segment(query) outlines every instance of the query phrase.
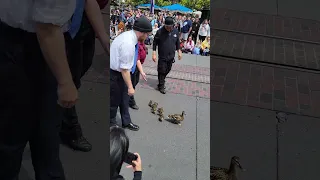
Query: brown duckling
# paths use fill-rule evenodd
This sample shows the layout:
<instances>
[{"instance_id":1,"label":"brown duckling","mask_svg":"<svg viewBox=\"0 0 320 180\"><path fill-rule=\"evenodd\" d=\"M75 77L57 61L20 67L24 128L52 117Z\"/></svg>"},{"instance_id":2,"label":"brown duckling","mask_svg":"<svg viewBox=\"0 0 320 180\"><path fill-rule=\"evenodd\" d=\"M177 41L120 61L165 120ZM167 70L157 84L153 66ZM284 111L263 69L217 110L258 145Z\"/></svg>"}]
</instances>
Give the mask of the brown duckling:
<instances>
[{"instance_id":1,"label":"brown duckling","mask_svg":"<svg viewBox=\"0 0 320 180\"><path fill-rule=\"evenodd\" d=\"M163 107L159 108L158 107L157 113L158 111L158 115L163 115L164 109L163 111Z\"/></svg>"},{"instance_id":2,"label":"brown duckling","mask_svg":"<svg viewBox=\"0 0 320 180\"><path fill-rule=\"evenodd\" d=\"M160 115L158 119L161 123L164 119L164 116L162 115Z\"/></svg>"},{"instance_id":3,"label":"brown duckling","mask_svg":"<svg viewBox=\"0 0 320 180\"><path fill-rule=\"evenodd\" d=\"M153 107L152 106L154 102L151 100L150 100L148 104L149 107Z\"/></svg>"},{"instance_id":4,"label":"brown duckling","mask_svg":"<svg viewBox=\"0 0 320 180\"><path fill-rule=\"evenodd\" d=\"M239 162L240 158L236 156L233 156L231 159L231 161L229 169L216 167L211 167L210 170L210 179L213 180L238 180L238 171L240 170L245 171L242 167Z\"/></svg>"}]
</instances>

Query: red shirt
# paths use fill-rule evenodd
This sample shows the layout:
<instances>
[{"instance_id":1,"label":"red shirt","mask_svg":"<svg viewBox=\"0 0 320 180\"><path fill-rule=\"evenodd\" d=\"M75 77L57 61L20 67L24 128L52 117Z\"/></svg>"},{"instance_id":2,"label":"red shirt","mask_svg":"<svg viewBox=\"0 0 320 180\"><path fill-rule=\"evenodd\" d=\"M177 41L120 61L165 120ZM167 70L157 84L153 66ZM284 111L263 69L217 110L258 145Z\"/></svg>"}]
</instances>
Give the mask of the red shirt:
<instances>
[{"instance_id":1,"label":"red shirt","mask_svg":"<svg viewBox=\"0 0 320 180\"><path fill-rule=\"evenodd\" d=\"M146 58L146 53L147 49L144 43L145 42L139 42L138 56L138 60L140 60L141 64L143 64Z\"/></svg>"}]
</instances>

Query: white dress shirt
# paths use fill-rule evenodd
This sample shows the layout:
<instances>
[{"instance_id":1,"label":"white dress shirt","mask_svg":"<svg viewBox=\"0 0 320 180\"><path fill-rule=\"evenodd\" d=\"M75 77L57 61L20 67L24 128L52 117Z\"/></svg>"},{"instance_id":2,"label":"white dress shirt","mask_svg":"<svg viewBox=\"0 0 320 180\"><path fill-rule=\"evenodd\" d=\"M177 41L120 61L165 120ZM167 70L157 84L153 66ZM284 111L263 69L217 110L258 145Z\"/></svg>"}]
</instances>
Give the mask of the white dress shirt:
<instances>
[{"instance_id":1,"label":"white dress shirt","mask_svg":"<svg viewBox=\"0 0 320 180\"><path fill-rule=\"evenodd\" d=\"M114 39L111 45L110 50L110 68L113 70L121 72L121 69L124 69L131 70L134 64L135 50L135 46L138 42L137 36L133 30L129 31L127 31L122 33Z\"/></svg>"},{"instance_id":2,"label":"white dress shirt","mask_svg":"<svg viewBox=\"0 0 320 180\"><path fill-rule=\"evenodd\" d=\"M63 31L66 32L69 27L71 17L75 10L76 4L76 0L0 0L0 17L1 21L7 24L12 27L22 29L29 32L35 32L35 22L46 23L50 23L56 25L61 26Z\"/></svg>"}]
</instances>

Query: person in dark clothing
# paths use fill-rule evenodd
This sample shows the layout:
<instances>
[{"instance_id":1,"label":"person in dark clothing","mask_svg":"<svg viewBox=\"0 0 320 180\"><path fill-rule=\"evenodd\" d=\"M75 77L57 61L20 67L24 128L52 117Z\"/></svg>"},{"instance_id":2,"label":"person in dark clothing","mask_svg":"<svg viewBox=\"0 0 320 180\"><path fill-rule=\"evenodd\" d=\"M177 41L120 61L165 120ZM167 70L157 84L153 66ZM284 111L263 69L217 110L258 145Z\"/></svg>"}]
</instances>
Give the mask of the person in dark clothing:
<instances>
[{"instance_id":1,"label":"person in dark clothing","mask_svg":"<svg viewBox=\"0 0 320 180\"><path fill-rule=\"evenodd\" d=\"M129 139L125 132L123 128L117 126L114 126L110 127L110 179L113 180L124 180L123 176L120 175L121 168L124 161L124 159L128 152L129 146ZM134 176L133 180L141 180L142 178L142 172L141 159L139 154L137 153L133 153L138 157L136 161L132 161L132 163L136 166L128 166L128 168L132 168L134 172Z\"/></svg>"},{"instance_id":2,"label":"person in dark clothing","mask_svg":"<svg viewBox=\"0 0 320 180\"><path fill-rule=\"evenodd\" d=\"M172 65L175 61L175 52L177 49L178 53L178 58L180 61L182 57L182 53L180 45L179 36L179 31L175 28L174 27L174 21L172 17L167 17L165 20L165 25L157 31L157 32L154 38L153 47L153 53L152 58L155 63L157 58L156 55L156 50L158 46L158 65L157 69L158 73L158 89L162 94L166 94L165 87L165 79L169 72L171 71Z\"/></svg>"},{"instance_id":3,"label":"person in dark clothing","mask_svg":"<svg viewBox=\"0 0 320 180\"><path fill-rule=\"evenodd\" d=\"M65 33L65 37L67 53L70 68L76 88L79 89L81 86L81 79L91 67L94 55L95 49L96 30L99 39L102 45L106 51L109 51L109 38L106 33L103 22L101 13L100 12L100 8L104 8L103 5L105 5L108 0L102 1L103 0L98 1L101 5L97 4L97 0L77 0L80 1L84 1L83 8L83 15L80 23L79 24L79 30L74 37L70 36L70 33ZM83 135L82 129L78 119L77 111L75 105L71 108L65 108L63 111L64 116L61 129L60 135L62 142L70 146L71 148L85 152L92 150L92 145L88 141Z\"/></svg>"},{"instance_id":4,"label":"person in dark clothing","mask_svg":"<svg viewBox=\"0 0 320 180\"><path fill-rule=\"evenodd\" d=\"M192 29L191 33L192 35L192 40L195 42L197 42L198 30L199 32L200 25L199 18L196 18L192 25Z\"/></svg>"},{"instance_id":5,"label":"person in dark clothing","mask_svg":"<svg viewBox=\"0 0 320 180\"><path fill-rule=\"evenodd\" d=\"M144 62L146 58L146 56L148 52L148 50L144 43L145 42L137 42L139 43L138 56L137 61L137 65L136 69L139 69L132 74L131 75L131 79L133 86L134 90L140 79L140 73L141 75L146 82L146 75L143 70L142 65ZM136 103L135 99L133 94L131 97L130 95L129 106L133 109L134 109L138 110L139 108Z\"/></svg>"},{"instance_id":6,"label":"person in dark clothing","mask_svg":"<svg viewBox=\"0 0 320 180\"><path fill-rule=\"evenodd\" d=\"M0 91L0 180L18 180L25 147L29 143L35 179L40 180L65 180L64 170L60 158L60 140L59 133L61 125L62 113L61 107L66 108L72 107L76 102L78 98L78 92L72 80L72 76L68 65L63 32L67 32L69 28L69 21L75 7L75 0L51 1L38 0L34 1L6 0L0 0L0 27L1 31L0 36L0 82L1 86Z\"/></svg>"}]
</instances>

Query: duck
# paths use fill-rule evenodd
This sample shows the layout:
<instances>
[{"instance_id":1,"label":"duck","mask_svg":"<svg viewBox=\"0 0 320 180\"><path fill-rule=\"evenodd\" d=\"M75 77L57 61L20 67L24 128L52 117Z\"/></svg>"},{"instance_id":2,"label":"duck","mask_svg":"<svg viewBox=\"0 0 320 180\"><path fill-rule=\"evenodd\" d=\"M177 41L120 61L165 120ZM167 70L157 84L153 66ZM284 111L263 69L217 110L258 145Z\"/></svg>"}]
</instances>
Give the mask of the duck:
<instances>
[{"instance_id":1,"label":"duck","mask_svg":"<svg viewBox=\"0 0 320 180\"><path fill-rule=\"evenodd\" d=\"M164 109L163 111L163 107L159 108L158 107L157 113L158 111L158 115L163 115Z\"/></svg>"},{"instance_id":2,"label":"duck","mask_svg":"<svg viewBox=\"0 0 320 180\"><path fill-rule=\"evenodd\" d=\"M156 102L154 102L152 106L155 106L156 109L158 107L158 103Z\"/></svg>"},{"instance_id":3,"label":"duck","mask_svg":"<svg viewBox=\"0 0 320 180\"><path fill-rule=\"evenodd\" d=\"M164 116L162 115L160 115L158 119L161 123L164 119Z\"/></svg>"},{"instance_id":4,"label":"duck","mask_svg":"<svg viewBox=\"0 0 320 180\"><path fill-rule=\"evenodd\" d=\"M154 104L151 108L151 113L156 114L157 108Z\"/></svg>"},{"instance_id":5,"label":"duck","mask_svg":"<svg viewBox=\"0 0 320 180\"><path fill-rule=\"evenodd\" d=\"M153 107L152 106L154 102L151 100L150 100L148 104L149 107Z\"/></svg>"},{"instance_id":6,"label":"duck","mask_svg":"<svg viewBox=\"0 0 320 180\"><path fill-rule=\"evenodd\" d=\"M231 161L229 169L225 168L215 167L211 166L210 171L210 179L213 180L239 180L238 174L239 170L245 171L244 170L241 165L239 161L240 161L240 158L236 156L233 156L231 159Z\"/></svg>"},{"instance_id":7,"label":"duck","mask_svg":"<svg viewBox=\"0 0 320 180\"><path fill-rule=\"evenodd\" d=\"M181 121L185 120L184 119L185 114L186 116L185 111L181 111L183 112L180 114L174 114L168 115L168 119L167 120L172 123L176 124L181 125Z\"/></svg>"}]
</instances>

